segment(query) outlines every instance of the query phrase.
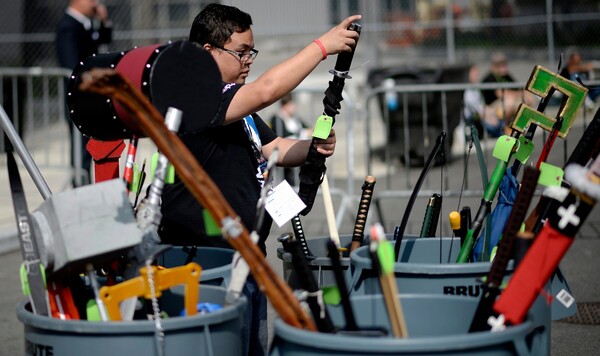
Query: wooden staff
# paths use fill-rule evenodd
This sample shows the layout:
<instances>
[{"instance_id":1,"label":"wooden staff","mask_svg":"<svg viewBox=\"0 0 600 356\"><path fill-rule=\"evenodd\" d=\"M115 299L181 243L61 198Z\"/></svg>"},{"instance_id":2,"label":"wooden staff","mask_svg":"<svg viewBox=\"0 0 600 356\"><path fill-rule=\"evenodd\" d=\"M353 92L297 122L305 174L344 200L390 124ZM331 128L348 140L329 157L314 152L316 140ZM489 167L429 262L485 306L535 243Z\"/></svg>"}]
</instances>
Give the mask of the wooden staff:
<instances>
[{"instance_id":1,"label":"wooden staff","mask_svg":"<svg viewBox=\"0 0 600 356\"><path fill-rule=\"evenodd\" d=\"M315 323L302 308L290 289L268 264L263 254L256 245L252 243L247 229L238 222L239 219L218 188L177 135L168 130L160 113L136 87L125 77L112 69L99 69L95 68L82 75L81 90L108 96L117 101L133 114L135 123L143 133L152 139L160 151L166 155L174 167L183 183L192 194L205 208L209 210L213 217L221 226L228 242L240 252L250 267L251 271L261 288L270 300L274 308L286 323L295 327L316 331Z\"/></svg>"},{"instance_id":2,"label":"wooden staff","mask_svg":"<svg viewBox=\"0 0 600 356\"><path fill-rule=\"evenodd\" d=\"M322 184L321 186L323 195L324 205L328 228L331 240L335 243L338 250L342 249L337 226L334 209L329 186L328 181L327 175L324 175Z\"/></svg>"}]
</instances>

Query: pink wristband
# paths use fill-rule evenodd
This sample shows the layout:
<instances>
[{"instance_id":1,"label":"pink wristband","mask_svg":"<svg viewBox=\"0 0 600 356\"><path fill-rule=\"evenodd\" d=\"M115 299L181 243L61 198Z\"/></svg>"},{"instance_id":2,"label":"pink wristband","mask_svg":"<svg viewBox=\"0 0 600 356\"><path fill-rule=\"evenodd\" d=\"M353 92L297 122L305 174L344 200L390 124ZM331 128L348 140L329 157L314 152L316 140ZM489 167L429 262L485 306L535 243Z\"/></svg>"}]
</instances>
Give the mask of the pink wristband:
<instances>
[{"instance_id":1,"label":"pink wristband","mask_svg":"<svg viewBox=\"0 0 600 356\"><path fill-rule=\"evenodd\" d=\"M320 40L318 39L316 39L312 41L317 44L321 50L323 55L322 60L325 60L327 57L327 52L324 46Z\"/></svg>"}]
</instances>

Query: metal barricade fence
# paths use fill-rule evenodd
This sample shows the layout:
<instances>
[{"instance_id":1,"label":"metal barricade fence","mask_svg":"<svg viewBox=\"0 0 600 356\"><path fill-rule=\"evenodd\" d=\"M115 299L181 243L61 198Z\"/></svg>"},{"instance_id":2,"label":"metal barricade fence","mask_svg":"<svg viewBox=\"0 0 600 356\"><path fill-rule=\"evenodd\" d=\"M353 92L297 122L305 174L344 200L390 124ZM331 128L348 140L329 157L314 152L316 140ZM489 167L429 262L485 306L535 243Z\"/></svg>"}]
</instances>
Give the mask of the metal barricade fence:
<instances>
[{"instance_id":1,"label":"metal barricade fence","mask_svg":"<svg viewBox=\"0 0 600 356\"><path fill-rule=\"evenodd\" d=\"M0 193L3 206L0 210L0 225L14 223L14 213L10 204L10 188L6 171L6 150L11 146L7 136L12 137L13 146L21 158L18 162L22 162L29 172L31 179L23 178L25 191L32 193L27 195L30 207L35 207L51 194L44 180L49 178L52 182L52 189L56 191L64 190L71 183L70 141L65 102L65 83L71 71L58 68L0 68L0 103L4 110L2 127L0 137ZM37 174L31 168L32 163L36 166L44 177ZM40 194L34 191L32 180ZM10 230L2 232L10 235Z\"/></svg>"},{"instance_id":2,"label":"metal barricade fence","mask_svg":"<svg viewBox=\"0 0 600 356\"><path fill-rule=\"evenodd\" d=\"M69 139L69 123L67 109L65 103L65 84L72 71L64 69L35 67L31 68L0 68L0 100L17 133L22 139L33 160L44 175L48 170L65 172L64 181L59 188L55 186L54 190L61 191L69 187L72 179L80 176L76 171L72 171L70 160L70 143L73 139L77 148L81 145L79 131L75 129L73 137ZM335 129L339 138L336 154L327 160L328 171L332 196L339 198L339 203L336 214L336 219L339 228L345 214L353 212L354 208L352 203L359 198L353 196L353 175L346 173L351 172L354 165L354 136L355 104L348 92L344 90L342 107L336 121ZM296 89L299 112L309 126L313 125L315 119L323 112L322 101L326 84L321 87L313 87L303 86ZM4 154L8 144L6 136L0 135L0 171L5 170ZM345 177L345 183L342 188L336 182L336 177ZM0 220L10 221L12 217L4 217ZM81 159L76 150L75 161ZM76 165L74 170L81 170L80 165Z\"/></svg>"},{"instance_id":3,"label":"metal barricade fence","mask_svg":"<svg viewBox=\"0 0 600 356\"><path fill-rule=\"evenodd\" d=\"M71 71L59 68L45 68L41 67L23 68L6 67L8 68L0 68L0 101L18 133L32 154L39 167L66 168L70 167L69 154L69 140L68 119L65 102L65 85ZM0 140L0 152L5 152L7 145L6 139L3 134ZM50 145L57 145L51 149Z\"/></svg>"},{"instance_id":4,"label":"metal barricade fence","mask_svg":"<svg viewBox=\"0 0 600 356\"><path fill-rule=\"evenodd\" d=\"M482 84L423 84L387 86L382 84L369 90L365 95L364 113L365 157L367 172L377 172L380 176L373 200L377 210L378 218L385 226L385 220L389 217L382 205L386 199L407 199L411 194L418 177L438 135L443 131L447 132L447 138L452 144L446 146L446 163L442 165L435 165L426 178L418 194L425 207L428 198L434 193L440 193L444 198L451 198L453 202L465 198L471 201L473 206L479 206L479 200L483 195L483 185L474 147L469 150L468 142L465 138L462 96L466 89L488 90L501 89L523 89L527 83L521 82L514 83ZM547 162L562 167L594 114L584 106L580 110L574 125L567 139L557 142ZM486 134L481 139L481 145L484 153L487 172L492 173L495 160L491 155L497 139ZM531 159L535 162L548 133L539 129L534 138L535 148ZM398 107L394 113L386 104L385 93L397 95ZM559 108L560 101L556 96L544 113L554 118ZM449 109L450 97L455 97L459 94L459 112L453 114ZM401 213L395 212L398 220L387 224L387 230L398 224ZM415 228L420 222L415 219L408 226ZM444 226L445 233L452 234L448 226ZM414 157L414 149L418 145L419 153ZM419 118L418 123L411 119L415 116ZM393 130L399 130L400 135L393 134ZM598 82L592 81L586 84L594 85ZM432 112L436 112L438 117L433 117ZM451 205L445 211L455 207ZM413 215L421 216L418 212Z\"/></svg>"}]
</instances>

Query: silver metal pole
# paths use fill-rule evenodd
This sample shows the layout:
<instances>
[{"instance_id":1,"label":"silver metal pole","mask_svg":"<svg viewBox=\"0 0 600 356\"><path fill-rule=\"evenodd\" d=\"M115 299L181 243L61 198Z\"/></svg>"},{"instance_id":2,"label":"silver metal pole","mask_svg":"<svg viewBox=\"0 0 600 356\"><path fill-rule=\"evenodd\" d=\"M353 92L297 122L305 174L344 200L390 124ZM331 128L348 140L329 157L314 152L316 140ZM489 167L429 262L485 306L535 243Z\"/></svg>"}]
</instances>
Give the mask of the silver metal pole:
<instances>
[{"instance_id":1,"label":"silver metal pole","mask_svg":"<svg viewBox=\"0 0 600 356\"><path fill-rule=\"evenodd\" d=\"M453 1L447 1L446 4L445 20L446 26L447 53L447 58L449 63L456 63L456 56L454 26L454 21L452 9Z\"/></svg>"},{"instance_id":2,"label":"silver metal pole","mask_svg":"<svg viewBox=\"0 0 600 356\"><path fill-rule=\"evenodd\" d=\"M78 129L73 123L69 123L69 125L73 125L71 141L72 142L73 158L73 167L71 167L72 172L72 176L76 185L80 187L83 183L83 175L86 174L87 178L87 170L84 174L84 169L82 168L82 164L83 156L81 146L82 148L82 136ZM91 177L88 177L88 182L92 182ZM86 167L88 169L90 168Z\"/></svg>"},{"instance_id":3,"label":"silver metal pole","mask_svg":"<svg viewBox=\"0 0 600 356\"><path fill-rule=\"evenodd\" d=\"M553 21L553 4L552 0L546 0L546 22L547 36L548 58L549 68L555 68L555 52L554 44Z\"/></svg>"},{"instance_id":4,"label":"silver metal pole","mask_svg":"<svg viewBox=\"0 0 600 356\"><path fill-rule=\"evenodd\" d=\"M354 165L354 156L355 152L354 141L354 115L355 105L350 95L343 89L342 94L343 100L345 100L347 104L346 106L347 110L347 117L346 121L348 126L347 133L347 168L348 172L347 179L347 193L349 196L353 196L354 175L353 171Z\"/></svg>"}]
</instances>

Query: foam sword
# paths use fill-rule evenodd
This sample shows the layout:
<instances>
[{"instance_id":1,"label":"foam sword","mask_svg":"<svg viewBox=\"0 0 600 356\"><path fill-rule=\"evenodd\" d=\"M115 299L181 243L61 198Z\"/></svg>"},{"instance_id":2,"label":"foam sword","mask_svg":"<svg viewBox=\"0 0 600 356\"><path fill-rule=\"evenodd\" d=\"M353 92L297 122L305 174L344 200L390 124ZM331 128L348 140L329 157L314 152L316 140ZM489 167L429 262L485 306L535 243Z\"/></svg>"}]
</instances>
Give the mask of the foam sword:
<instances>
[{"instance_id":1,"label":"foam sword","mask_svg":"<svg viewBox=\"0 0 600 356\"><path fill-rule=\"evenodd\" d=\"M548 187L557 191L553 198L561 203L556 210L549 212L548 218L546 222L511 278L507 287L494 304L494 310L498 317L491 317L488 322L492 325L492 330L502 328L507 324L518 324L522 322L534 301L554 271L574 240L575 236L600 197L600 159L596 158L589 169L577 164L571 164L565 167L565 177L571 184L570 190L566 191L562 188ZM561 190L567 194L561 194Z\"/></svg>"},{"instance_id":2,"label":"foam sword","mask_svg":"<svg viewBox=\"0 0 600 356\"><path fill-rule=\"evenodd\" d=\"M540 173L538 169L531 167L526 167L521 186L506 225L502 233L502 238L499 244L498 252L493 260L492 265L483 285L483 292L471 324L469 331L472 332L486 330L490 330L487 321L488 317L492 314L492 307L497 297L500 293L500 288L507 270L508 263L514 254L516 238L526 214L535 190Z\"/></svg>"},{"instance_id":3,"label":"foam sword","mask_svg":"<svg viewBox=\"0 0 600 356\"><path fill-rule=\"evenodd\" d=\"M600 111L599 109L579 140L576 146L567 160L565 167L572 163L578 164L583 166L587 164L590 159L595 159L600 151L600 122ZM540 230L542 223L553 204L551 204L553 200L542 195L537 204L530 214L525 222L525 230L536 233ZM569 183L564 180L560 184L568 189Z\"/></svg>"}]
</instances>

